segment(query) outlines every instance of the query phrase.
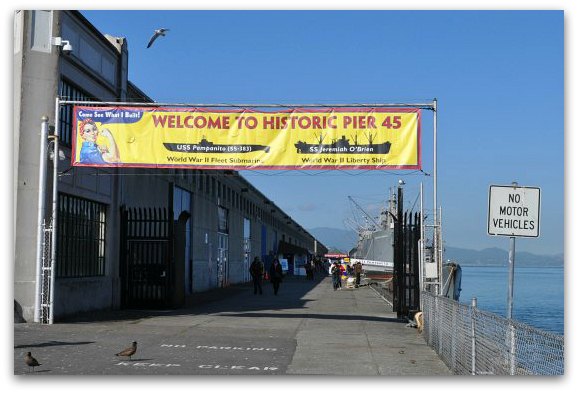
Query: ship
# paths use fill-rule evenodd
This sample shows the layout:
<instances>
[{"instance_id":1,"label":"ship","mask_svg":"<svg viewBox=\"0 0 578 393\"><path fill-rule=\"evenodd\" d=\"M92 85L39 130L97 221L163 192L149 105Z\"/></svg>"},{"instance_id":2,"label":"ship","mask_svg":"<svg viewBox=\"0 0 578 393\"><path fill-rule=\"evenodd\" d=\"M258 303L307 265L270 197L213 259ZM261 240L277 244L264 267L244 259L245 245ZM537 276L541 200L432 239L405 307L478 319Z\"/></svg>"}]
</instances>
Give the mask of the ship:
<instances>
[{"instance_id":1,"label":"ship","mask_svg":"<svg viewBox=\"0 0 578 393\"><path fill-rule=\"evenodd\" d=\"M389 141L377 144L373 142L373 135L368 135L369 144L357 144L357 137L356 137L353 145L343 134L340 139L335 139L330 143L323 144L323 136L320 135L318 143L308 143L300 141L294 144L298 154L388 154L392 145Z\"/></svg>"},{"instance_id":2,"label":"ship","mask_svg":"<svg viewBox=\"0 0 578 393\"><path fill-rule=\"evenodd\" d=\"M358 236L357 244L349 253L351 264L361 262L366 279L377 281L390 280L394 274L394 239L395 217L397 210L397 202L394 194L392 193L387 205L381 210L378 221L373 218L350 196L349 199L362 214L365 223L355 223ZM442 295L458 301L460 296L462 271L460 265L455 262L448 261L442 264ZM435 272L436 268L432 262L432 255L433 251L431 247L424 247L424 272Z\"/></svg>"},{"instance_id":3,"label":"ship","mask_svg":"<svg viewBox=\"0 0 578 393\"><path fill-rule=\"evenodd\" d=\"M357 222L353 225L351 225L358 235L357 245L349 252L350 259L352 264L359 262L362 264L366 277L376 279L388 279L392 277L394 269L394 220L396 208L395 194L388 200L388 205L381 210L378 221L366 212L352 197L348 197L351 203L361 212L364 222Z\"/></svg>"},{"instance_id":4,"label":"ship","mask_svg":"<svg viewBox=\"0 0 578 393\"><path fill-rule=\"evenodd\" d=\"M203 137L200 142L192 144L190 143L163 143L166 149L170 151L184 153L248 153L256 151L263 151L268 154L270 150L270 146L251 144L216 144Z\"/></svg>"}]
</instances>

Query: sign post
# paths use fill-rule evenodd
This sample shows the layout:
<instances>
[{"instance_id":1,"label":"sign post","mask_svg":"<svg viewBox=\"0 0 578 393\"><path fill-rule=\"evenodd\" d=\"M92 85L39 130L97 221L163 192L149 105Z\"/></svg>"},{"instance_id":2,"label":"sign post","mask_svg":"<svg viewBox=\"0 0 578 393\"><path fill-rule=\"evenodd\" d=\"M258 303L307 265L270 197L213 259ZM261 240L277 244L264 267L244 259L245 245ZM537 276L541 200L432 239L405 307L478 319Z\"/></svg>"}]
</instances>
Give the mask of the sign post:
<instances>
[{"instance_id":1,"label":"sign post","mask_svg":"<svg viewBox=\"0 0 578 393\"><path fill-rule=\"evenodd\" d=\"M514 181L511 186L503 186L491 185L489 192L488 225L488 235L510 236L509 263L509 277L507 307L507 317L511 322L513 311L513 287L514 277L515 243L516 237L539 237L540 201L540 189L535 187L521 187ZM510 375L516 375L516 343L514 326L510 323L509 341L510 345Z\"/></svg>"},{"instance_id":2,"label":"sign post","mask_svg":"<svg viewBox=\"0 0 578 393\"><path fill-rule=\"evenodd\" d=\"M509 186L490 185L489 194L488 223L488 235L506 236L510 237L509 263L509 279L507 313L507 318L512 319L513 301L513 292L515 249L515 237L539 237L540 201L540 189L535 187L527 187L519 186L515 181Z\"/></svg>"},{"instance_id":3,"label":"sign post","mask_svg":"<svg viewBox=\"0 0 578 393\"><path fill-rule=\"evenodd\" d=\"M513 302L513 294L514 274L515 252L515 237L510 237L509 262L509 276L508 287L507 310L507 318L512 320Z\"/></svg>"}]
</instances>

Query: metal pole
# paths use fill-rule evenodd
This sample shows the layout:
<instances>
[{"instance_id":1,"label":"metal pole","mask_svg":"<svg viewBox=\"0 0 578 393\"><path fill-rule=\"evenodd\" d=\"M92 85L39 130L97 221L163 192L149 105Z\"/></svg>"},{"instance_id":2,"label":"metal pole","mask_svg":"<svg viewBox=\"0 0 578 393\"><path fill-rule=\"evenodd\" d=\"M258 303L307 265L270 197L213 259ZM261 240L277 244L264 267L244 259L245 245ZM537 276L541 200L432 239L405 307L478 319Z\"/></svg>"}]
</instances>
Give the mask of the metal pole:
<instances>
[{"instance_id":1,"label":"metal pole","mask_svg":"<svg viewBox=\"0 0 578 393\"><path fill-rule=\"evenodd\" d=\"M510 237L509 261L509 275L508 290L507 318L512 320L513 308L513 301L514 273L515 249L515 237Z\"/></svg>"},{"instance_id":2,"label":"metal pole","mask_svg":"<svg viewBox=\"0 0 578 393\"><path fill-rule=\"evenodd\" d=\"M434 98L433 101L433 217L434 225L433 248L433 253L436 259L438 266L438 295L442 295L441 294L442 289L440 284L442 280L441 274L441 262L437 253L438 243L437 235L440 229L439 228L437 218L437 98Z\"/></svg>"},{"instance_id":3,"label":"metal pole","mask_svg":"<svg viewBox=\"0 0 578 393\"><path fill-rule=\"evenodd\" d=\"M37 245L36 268L35 295L34 322L40 322L41 308L41 281L42 273L43 245L44 235L43 224L45 216L46 182L46 153L48 129L48 122L49 118L43 115L41 124L40 145L39 168L38 199L37 228Z\"/></svg>"},{"instance_id":4,"label":"metal pole","mask_svg":"<svg viewBox=\"0 0 578 393\"><path fill-rule=\"evenodd\" d=\"M53 169L52 201L52 228L51 251L51 261L50 284L49 324L53 324L54 318L54 301L55 283L56 261L57 235L57 218L58 186L58 172L59 150L59 116L60 106L59 97L56 97L55 102L55 119L53 140L54 146Z\"/></svg>"},{"instance_id":5,"label":"metal pole","mask_svg":"<svg viewBox=\"0 0 578 393\"><path fill-rule=\"evenodd\" d=\"M509 258L509 278L508 285L507 308L507 318L512 320L513 308L513 297L514 275L515 249L515 237L511 235L510 239ZM513 181L512 184L515 187L519 186L517 182Z\"/></svg>"},{"instance_id":6,"label":"metal pole","mask_svg":"<svg viewBox=\"0 0 578 393\"><path fill-rule=\"evenodd\" d=\"M402 185L405 183L401 182L399 183L397 197L397 213L396 211L397 219L395 224L394 239L395 246L394 253L394 268L397 272L395 273L397 300L398 298L397 307L397 318L401 318L406 305L405 290L405 282L404 267L405 263L404 242L403 238L405 221L403 215L403 190Z\"/></svg>"},{"instance_id":7,"label":"metal pole","mask_svg":"<svg viewBox=\"0 0 578 393\"><path fill-rule=\"evenodd\" d=\"M516 375L516 358L515 331L514 324L513 326L511 319L510 322L509 326L510 350L510 354L509 358L510 368L510 375Z\"/></svg>"},{"instance_id":8,"label":"metal pole","mask_svg":"<svg viewBox=\"0 0 578 393\"><path fill-rule=\"evenodd\" d=\"M423 311L423 297L421 294L424 290L424 272L423 274L424 266L424 233L423 210L423 182L420 182L420 230L419 253L419 279L420 301L420 310Z\"/></svg>"},{"instance_id":9,"label":"metal pole","mask_svg":"<svg viewBox=\"0 0 578 393\"><path fill-rule=\"evenodd\" d=\"M457 345L456 341L458 336L452 333L451 338L451 350L452 362L451 360L452 368L451 366L452 371L456 371L457 353ZM456 332L458 331L457 327L457 323L458 303L453 301L452 306L452 332Z\"/></svg>"},{"instance_id":10,"label":"metal pole","mask_svg":"<svg viewBox=\"0 0 578 393\"><path fill-rule=\"evenodd\" d=\"M515 251L515 237L510 237L509 262L509 273L508 294L507 317L510 321L509 329L510 361L510 375L515 375L515 348L514 329L511 323L513 312L513 301L514 273Z\"/></svg>"},{"instance_id":11,"label":"metal pole","mask_svg":"<svg viewBox=\"0 0 578 393\"><path fill-rule=\"evenodd\" d=\"M442 215L442 211L441 206L439 209L438 224L437 228L439 236L438 241L438 253L437 257L438 261L438 265L439 287L438 285L439 290L438 294L443 296L443 283L444 285L443 278L443 245L442 230L441 223Z\"/></svg>"},{"instance_id":12,"label":"metal pole","mask_svg":"<svg viewBox=\"0 0 578 393\"><path fill-rule=\"evenodd\" d=\"M293 108L364 108L368 107L397 108L405 108L434 109L436 100L434 98L434 104L430 103L372 103L364 104L238 104L216 103L209 104L199 103L174 103L142 102L126 102L104 101L90 101L90 105L134 106L143 107L193 107L216 108L284 108L292 109ZM88 101L71 100L61 100L60 104L69 104L86 106Z\"/></svg>"},{"instance_id":13,"label":"metal pole","mask_svg":"<svg viewBox=\"0 0 578 393\"><path fill-rule=\"evenodd\" d=\"M475 319L475 313L477 306L477 298L473 297L471 305L471 374L476 376L476 340Z\"/></svg>"}]
</instances>

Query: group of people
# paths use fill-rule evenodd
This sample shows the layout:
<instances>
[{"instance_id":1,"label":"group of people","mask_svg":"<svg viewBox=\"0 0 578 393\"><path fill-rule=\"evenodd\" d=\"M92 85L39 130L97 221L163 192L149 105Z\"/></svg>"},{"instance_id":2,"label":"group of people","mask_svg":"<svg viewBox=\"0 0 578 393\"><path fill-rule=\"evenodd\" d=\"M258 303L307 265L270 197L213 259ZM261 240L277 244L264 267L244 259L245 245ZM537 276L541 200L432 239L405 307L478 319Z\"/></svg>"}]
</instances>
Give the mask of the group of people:
<instances>
[{"instance_id":1,"label":"group of people","mask_svg":"<svg viewBox=\"0 0 578 393\"><path fill-rule=\"evenodd\" d=\"M258 292L261 296L263 293L262 283L265 276L265 269L263 261L258 257L256 256L250 266L249 271L251 275L253 283L255 296ZM269 279L273 286L274 294L277 295L283 278L283 273L281 264L276 257L269 268ZM342 289L342 281L341 277L346 270L346 268L336 260L329 266L329 273L332 277L333 289L336 291ZM354 274L355 278L355 288L359 287L361 279L361 274L363 269L361 262L357 262L348 268L348 274ZM308 277L311 273L311 278L313 278L313 268L307 269Z\"/></svg>"},{"instance_id":2,"label":"group of people","mask_svg":"<svg viewBox=\"0 0 578 393\"><path fill-rule=\"evenodd\" d=\"M265 268L263 263L259 257L255 257L249 269L253 281L254 289L254 294L258 294L263 295L262 284L265 273ZM273 286L274 295L277 295L279 290L280 284L282 282L283 274L282 267L278 259L276 257L272 263L269 270L269 278Z\"/></svg>"},{"instance_id":3,"label":"group of people","mask_svg":"<svg viewBox=\"0 0 578 393\"><path fill-rule=\"evenodd\" d=\"M332 282L334 291L342 289L342 276L346 269L345 267L336 260L332 264L329 269L329 273L332 277ZM350 274L355 274L355 288L359 287L361 279L361 274L363 269L361 262L356 262L353 266L349 267L348 272Z\"/></svg>"}]
</instances>

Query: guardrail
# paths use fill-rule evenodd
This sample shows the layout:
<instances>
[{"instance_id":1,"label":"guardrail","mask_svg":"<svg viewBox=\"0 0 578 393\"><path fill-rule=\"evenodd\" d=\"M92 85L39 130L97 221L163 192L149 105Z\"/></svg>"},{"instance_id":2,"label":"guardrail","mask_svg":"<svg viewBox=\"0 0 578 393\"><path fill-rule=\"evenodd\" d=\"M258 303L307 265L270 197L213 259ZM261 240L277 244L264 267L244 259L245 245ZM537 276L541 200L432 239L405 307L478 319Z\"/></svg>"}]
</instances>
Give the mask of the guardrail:
<instances>
[{"instance_id":1,"label":"guardrail","mask_svg":"<svg viewBox=\"0 0 578 393\"><path fill-rule=\"evenodd\" d=\"M487 375L564 375L564 337L537 329L517 321L507 319L492 313L480 310L476 306L474 298L471 306L444 297L436 296L428 292L422 292L423 308L423 335L428 345L434 349L454 374Z\"/></svg>"}]
</instances>

